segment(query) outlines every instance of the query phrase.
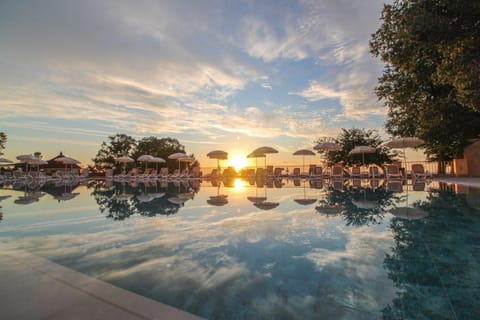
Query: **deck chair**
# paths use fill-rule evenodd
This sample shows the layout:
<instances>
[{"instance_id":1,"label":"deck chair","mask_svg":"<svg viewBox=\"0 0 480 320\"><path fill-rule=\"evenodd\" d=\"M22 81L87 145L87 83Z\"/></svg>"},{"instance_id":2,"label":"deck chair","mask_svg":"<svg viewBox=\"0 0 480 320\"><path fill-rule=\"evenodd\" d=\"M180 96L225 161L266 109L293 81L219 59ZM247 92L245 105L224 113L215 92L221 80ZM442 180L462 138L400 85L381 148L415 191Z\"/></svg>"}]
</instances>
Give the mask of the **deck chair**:
<instances>
[{"instance_id":1,"label":"deck chair","mask_svg":"<svg viewBox=\"0 0 480 320\"><path fill-rule=\"evenodd\" d=\"M412 180L426 179L428 174L426 173L422 164L412 164L411 169Z\"/></svg>"},{"instance_id":2,"label":"deck chair","mask_svg":"<svg viewBox=\"0 0 480 320\"><path fill-rule=\"evenodd\" d=\"M382 177L381 173L379 172L379 168L376 166L371 166L367 169L369 170L368 173L369 178L373 179L377 179Z\"/></svg>"},{"instance_id":3,"label":"deck chair","mask_svg":"<svg viewBox=\"0 0 480 320\"><path fill-rule=\"evenodd\" d=\"M293 180L294 186L301 186L301 180L298 178L294 178Z\"/></svg>"},{"instance_id":4,"label":"deck chair","mask_svg":"<svg viewBox=\"0 0 480 320\"><path fill-rule=\"evenodd\" d=\"M412 186L413 191L424 191L425 189L425 181L423 180L419 180L421 181L414 181L413 185Z\"/></svg>"},{"instance_id":5,"label":"deck chair","mask_svg":"<svg viewBox=\"0 0 480 320\"><path fill-rule=\"evenodd\" d=\"M343 179L344 172L343 170L343 166L339 165L334 165L332 168L331 174L331 178L334 179Z\"/></svg>"},{"instance_id":6,"label":"deck chair","mask_svg":"<svg viewBox=\"0 0 480 320\"><path fill-rule=\"evenodd\" d=\"M388 181L386 187L387 191L396 192L403 192L403 185L402 181L396 180L392 180L394 181Z\"/></svg>"},{"instance_id":7,"label":"deck chair","mask_svg":"<svg viewBox=\"0 0 480 320\"><path fill-rule=\"evenodd\" d=\"M273 176L274 178L278 178L281 177L283 169L284 168L278 167L276 167L273 172Z\"/></svg>"},{"instance_id":8,"label":"deck chair","mask_svg":"<svg viewBox=\"0 0 480 320\"><path fill-rule=\"evenodd\" d=\"M398 165L387 165L386 168L386 176L387 180L396 179L403 179L403 177L401 173Z\"/></svg>"},{"instance_id":9,"label":"deck chair","mask_svg":"<svg viewBox=\"0 0 480 320\"><path fill-rule=\"evenodd\" d=\"M269 177L273 175L274 167L272 165L268 165L266 169L267 171L267 176L269 176Z\"/></svg>"},{"instance_id":10,"label":"deck chair","mask_svg":"<svg viewBox=\"0 0 480 320\"><path fill-rule=\"evenodd\" d=\"M353 167L352 167L350 172L350 176L353 178L361 178L361 167L357 166Z\"/></svg>"},{"instance_id":11,"label":"deck chair","mask_svg":"<svg viewBox=\"0 0 480 320\"><path fill-rule=\"evenodd\" d=\"M301 172L300 169L301 168L294 168L292 173L289 175L292 177L299 177Z\"/></svg>"}]
</instances>

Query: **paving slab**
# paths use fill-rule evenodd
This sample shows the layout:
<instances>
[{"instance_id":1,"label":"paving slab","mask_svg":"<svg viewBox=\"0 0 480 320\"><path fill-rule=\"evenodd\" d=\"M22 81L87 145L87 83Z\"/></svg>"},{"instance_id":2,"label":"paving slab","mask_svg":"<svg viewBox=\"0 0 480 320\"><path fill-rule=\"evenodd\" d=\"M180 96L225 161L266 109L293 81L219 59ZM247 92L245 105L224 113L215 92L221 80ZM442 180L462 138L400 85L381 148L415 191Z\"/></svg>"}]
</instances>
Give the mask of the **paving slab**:
<instances>
[{"instance_id":1,"label":"paving slab","mask_svg":"<svg viewBox=\"0 0 480 320\"><path fill-rule=\"evenodd\" d=\"M153 319L198 320L202 318L109 284L32 254L9 245L0 244L0 318L5 319L110 319L126 320Z\"/></svg>"}]
</instances>

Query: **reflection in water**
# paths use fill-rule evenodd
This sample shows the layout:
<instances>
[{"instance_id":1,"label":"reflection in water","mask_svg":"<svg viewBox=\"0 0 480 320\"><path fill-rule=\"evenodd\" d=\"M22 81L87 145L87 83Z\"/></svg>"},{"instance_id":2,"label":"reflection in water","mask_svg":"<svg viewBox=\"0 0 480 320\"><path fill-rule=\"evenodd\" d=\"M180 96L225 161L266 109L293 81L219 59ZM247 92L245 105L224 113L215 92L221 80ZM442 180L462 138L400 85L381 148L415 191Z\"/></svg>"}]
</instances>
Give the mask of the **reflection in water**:
<instances>
[{"instance_id":1,"label":"reflection in water","mask_svg":"<svg viewBox=\"0 0 480 320\"><path fill-rule=\"evenodd\" d=\"M480 274L479 270L480 254L478 247L480 240L480 217L477 211L471 208L465 199L465 195L460 195L448 190L432 189L424 201L419 201L418 206L429 215L424 219L391 219L391 226L395 243L391 252L386 255L384 265L388 272L389 278L393 280L398 291L397 297L383 310L384 319L480 319L480 310L477 306L480 295Z\"/></svg>"},{"instance_id":2,"label":"reflection in water","mask_svg":"<svg viewBox=\"0 0 480 320\"><path fill-rule=\"evenodd\" d=\"M165 184L162 185L157 182L148 182L135 184L121 183L108 184L104 181L99 181L95 184L90 186L93 190L91 194L95 199L102 213L106 213L107 218L111 218L115 220L122 220L135 214L139 214L143 216L169 215L176 214L181 206L188 200L193 199L194 195L198 190L199 186L195 184L191 186L187 181Z\"/></svg>"},{"instance_id":3,"label":"reflection in water","mask_svg":"<svg viewBox=\"0 0 480 320\"><path fill-rule=\"evenodd\" d=\"M174 183L152 183L120 184L91 180L87 186L46 186L28 193L40 192L46 195L28 206L17 206L14 201L23 189L13 190L18 194L1 202L6 216L0 229L0 241L9 241L66 266L151 298L211 319L227 318L232 319L351 319L480 318L475 303L479 297L480 225L478 211L471 207L465 196L432 185L390 185L384 181L356 181L302 180L246 181L242 187L234 179L225 181L178 181ZM76 211L45 214L62 206ZM64 193L79 194L67 200L58 200ZM405 215L393 215L398 208L408 208ZM16 209L24 214L8 213ZM423 216L412 218L415 211Z\"/></svg>"}]
</instances>

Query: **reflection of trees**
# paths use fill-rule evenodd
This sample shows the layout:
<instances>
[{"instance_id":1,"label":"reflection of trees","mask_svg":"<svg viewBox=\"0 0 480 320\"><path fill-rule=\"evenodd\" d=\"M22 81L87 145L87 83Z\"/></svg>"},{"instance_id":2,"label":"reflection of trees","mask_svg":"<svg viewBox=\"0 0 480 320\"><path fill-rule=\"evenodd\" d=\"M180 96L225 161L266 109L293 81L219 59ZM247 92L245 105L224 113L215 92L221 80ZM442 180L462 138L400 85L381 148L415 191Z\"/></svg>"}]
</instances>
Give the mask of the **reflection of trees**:
<instances>
[{"instance_id":1,"label":"reflection of trees","mask_svg":"<svg viewBox=\"0 0 480 320\"><path fill-rule=\"evenodd\" d=\"M93 190L91 194L95 199L99 207L100 212L104 214L105 210L107 214L106 217L111 218L115 220L122 220L126 218L135 213L134 207L132 205L129 201L122 200L114 197L117 195L120 195L124 190L120 185L118 188L113 185L109 187L102 182L104 181L99 181L98 183L92 186Z\"/></svg>"},{"instance_id":2,"label":"reflection of trees","mask_svg":"<svg viewBox=\"0 0 480 320\"><path fill-rule=\"evenodd\" d=\"M124 184L116 183L109 186L103 182L99 182L88 186L94 189L92 193L102 213L106 212L106 217L116 220L122 220L129 217L134 214L139 214L145 216L167 215L176 214L181 206L170 202L167 199L171 197L175 197L180 193L195 190L188 185L175 185L170 183L158 189L158 185L148 187L141 184L138 186L132 186L128 184ZM159 194L158 198L152 197L151 201L142 201L136 198L142 194ZM165 195L160 195L159 191Z\"/></svg>"},{"instance_id":3,"label":"reflection of trees","mask_svg":"<svg viewBox=\"0 0 480 320\"><path fill-rule=\"evenodd\" d=\"M384 319L450 319L454 317L453 311L458 319L480 319L480 310L476 307L480 293L480 274L478 270L480 255L478 248L480 241L480 217L468 205L464 195L458 195L451 191L431 190L425 201L419 203L423 210L430 211L430 215L426 219L418 220L391 219L391 227L395 243L391 253L386 255L384 265L388 272L389 278L394 282L398 292L397 298L383 310Z\"/></svg>"},{"instance_id":4,"label":"reflection of trees","mask_svg":"<svg viewBox=\"0 0 480 320\"><path fill-rule=\"evenodd\" d=\"M331 206L342 206L346 208L339 213L348 226L361 226L381 223L384 217L384 213L399 197L399 196L382 188L366 188L347 186L343 189L339 190L329 187L326 190L326 195L325 199L319 201L321 204ZM359 202L368 203L368 207L357 206Z\"/></svg>"}]
</instances>

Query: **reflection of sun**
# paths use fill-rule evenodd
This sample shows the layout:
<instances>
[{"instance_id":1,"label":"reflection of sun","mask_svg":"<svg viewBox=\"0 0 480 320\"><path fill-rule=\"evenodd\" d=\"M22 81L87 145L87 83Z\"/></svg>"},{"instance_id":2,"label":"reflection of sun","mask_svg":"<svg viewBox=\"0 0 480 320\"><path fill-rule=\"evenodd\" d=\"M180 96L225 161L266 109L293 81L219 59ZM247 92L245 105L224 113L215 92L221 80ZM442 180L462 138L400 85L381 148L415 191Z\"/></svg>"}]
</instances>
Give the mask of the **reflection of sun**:
<instances>
[{"instance_id":1,"label":"reflection of sun","mask_svg":"<svg viewBox=\"0 0 480 320\"><path fill-rule=\"evenodd\" d=\"M228 166L230 166L234 167L237 172L242 169L248 165L248 161L245 156L242 156L236 155L229 158L228 162Z\"/></svg>"},{"instance_id":2,"label":"reflection of sun","mask_svg":"<svg viewBox=\"0 0 480 320\"><path fill-rule=\"evenodd\" d=\"M248 186L248 183L245 181L239 178L235 178L234 183L234 190L236 191L240 191L244 188Z\"/></svg>"}]
</instances>

